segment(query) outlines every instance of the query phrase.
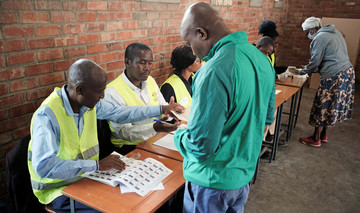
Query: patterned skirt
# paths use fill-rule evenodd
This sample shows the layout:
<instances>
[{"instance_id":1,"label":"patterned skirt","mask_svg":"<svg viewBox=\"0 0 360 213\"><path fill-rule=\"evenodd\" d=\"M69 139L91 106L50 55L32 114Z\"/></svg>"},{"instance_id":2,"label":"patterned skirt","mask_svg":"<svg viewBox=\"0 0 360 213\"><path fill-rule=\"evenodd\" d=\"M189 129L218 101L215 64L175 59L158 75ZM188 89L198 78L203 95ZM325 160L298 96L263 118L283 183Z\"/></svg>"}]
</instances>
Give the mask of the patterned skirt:
<instances>
[{"instance_id":1,"label":"patterned skirt","mask_svg":"<svg viewBox=\"0 0 360 213\"><path fill-rule=\"evenodd\" d=\"M354 100L355 88L355 75L353 67L347 68L347 70L340 72L334 76L320 81L320 85L314 99L313 105L311 111L309 120L309 124L315 127L321 126L326 127L334 126L336 122L341 122L352 118Z\"/></svg>"}]
</instances>

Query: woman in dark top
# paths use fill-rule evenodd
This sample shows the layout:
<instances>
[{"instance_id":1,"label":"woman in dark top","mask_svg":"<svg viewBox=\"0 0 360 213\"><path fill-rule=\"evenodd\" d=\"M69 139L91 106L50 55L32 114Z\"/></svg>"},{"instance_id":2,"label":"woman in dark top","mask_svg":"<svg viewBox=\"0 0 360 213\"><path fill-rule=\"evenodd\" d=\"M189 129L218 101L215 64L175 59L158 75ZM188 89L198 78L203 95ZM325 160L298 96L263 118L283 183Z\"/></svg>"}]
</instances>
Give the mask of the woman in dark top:
<instances>
[{"instance_id":1,"label":"woman in dark top","mask_svg":"<svg viewBox=\"0 0 360 213\"><path fill-rule=\"evenodd\" d=\"M194 55L190 45L180 45L173 50L170 63L175 70L171 73L169 77L163 84L160 89L166 101L169 102L172 95L174 97L176 102L182 105L186 108L191 105L192 88L191 90L193 73L197 71L201 66L200 60Z\"/></svg>"}]
</instances>

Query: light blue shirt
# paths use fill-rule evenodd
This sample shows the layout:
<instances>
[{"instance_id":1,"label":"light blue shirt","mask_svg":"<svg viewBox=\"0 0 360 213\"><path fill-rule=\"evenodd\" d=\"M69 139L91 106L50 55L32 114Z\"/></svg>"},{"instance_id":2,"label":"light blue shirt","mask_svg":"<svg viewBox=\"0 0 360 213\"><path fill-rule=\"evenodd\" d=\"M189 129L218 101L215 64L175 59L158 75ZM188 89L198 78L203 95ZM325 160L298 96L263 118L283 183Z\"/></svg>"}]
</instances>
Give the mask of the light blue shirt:
<instances>
[{"instance_id":1,"label":"light blue shirt","mask_svg":"<svg viewBox=\"0 0 360 213\"><path fill-rule=\"evenodd\" d=\"M75 177L79 174L85 172L93 171L98 169L98 162L94 160L71 159L67 160L61 159L56 156L60 147L60 128L57 120L51 108L45 105L40 107L35 113L33 117L32 142L32 165L37 175L41 178L64 179L69 179ZM96 114L98 119L104 119L119 123L128 123L142 120L146 118L160 116L162 113L162 106L139 107L137 106L132 107L124 106L116 106L109 102L101 99L96 105ZM65 84L58 92L66 112L69 116L73 116L76 125L78 129L79 138L83 130L84 124L83 114L89 109L86 106L82 106L79 113L74 113L72 109L67 95L65 90L66 86Z\"/></svg>"}]
</instances>

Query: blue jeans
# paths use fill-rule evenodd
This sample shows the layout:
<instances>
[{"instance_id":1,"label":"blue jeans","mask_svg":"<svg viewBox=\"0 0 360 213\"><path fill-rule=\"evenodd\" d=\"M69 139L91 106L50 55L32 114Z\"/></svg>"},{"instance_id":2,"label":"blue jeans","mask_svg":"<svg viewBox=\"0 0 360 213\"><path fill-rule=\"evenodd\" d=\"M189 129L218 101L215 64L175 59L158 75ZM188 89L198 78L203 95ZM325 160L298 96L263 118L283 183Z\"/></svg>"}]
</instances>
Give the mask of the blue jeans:
<instances>
[{"instance_id":1,"label":"blue jeans","mask_svg":"<svg viewBox=\"0 0 360 213\"><path fill-rule=\"evenodd\" d=\"M246 185L238 189L232 190L220 190L203 187L193 183L186 181L185 185L184 202L184 207L183 205L184 212L189 213L215 212L225 212L229 213L233 212L239 213L243 213L246 202L248 197L249 189L249 184Z\"/></svg>"},{"instance_id":2,"label":"blue jeans","mask_svg":"<svg viewBox=\"0 0 360 213\"><path fill-rule=\"evenodd\" d=\"M54 211L57 213L69 213L70 211L70 198L67 197L63 195L59 197L58 197L49 204L49 207ZM100 212L79 202L75 201L74 200L75 212L78 213L98 213Z\"/></svg>"}]
</instances>

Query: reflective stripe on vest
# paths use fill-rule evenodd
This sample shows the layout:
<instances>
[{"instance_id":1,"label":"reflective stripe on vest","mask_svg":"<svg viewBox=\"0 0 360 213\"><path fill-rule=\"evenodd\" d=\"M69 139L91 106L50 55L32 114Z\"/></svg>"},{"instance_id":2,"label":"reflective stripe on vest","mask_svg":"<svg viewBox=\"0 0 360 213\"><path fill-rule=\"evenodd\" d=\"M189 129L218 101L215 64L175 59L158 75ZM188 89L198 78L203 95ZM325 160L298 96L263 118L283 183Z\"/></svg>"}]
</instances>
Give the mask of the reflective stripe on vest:
<instances>
[{"instance_id":1,"label":"reflective stripe on vest","mask_svg":"<svg viewBox=\"0 0 360 213\"><path fill-rule=\"evenodd\" d=\"M122 78L122 76L120 75L114 80L106 86L109 87L114 88L124 101L125 102L127 106L146 106L145 104L136 94L125 82ZM150 76L149 76L147 80L147 84L146 88L148 92L150 100L150 105L153 106L159 105L158 87L154 79ZM124 145L135 145L139 144L143 142L143 140L133 141L133 142L122 139L120 139L113 136L116 135L116 134L110 123L108 121L111 132L112 130L111 142L118 147L120 147ZM122 75L125 75L124 72Z\"/></svg>"},{"instance_id":2,"label":"reflective stripe on vest","mask_svg":"<svg viewBox=\"0 0 360 213\"><path fill-rule=\"evenodd\" d=\"M54 92L49 97L45 99L41 106L46 105L50 107L56 117L60 130L60 147L57 156L61 159L78 159L99 160L99 146L97 138L96 115L96 109L90 110L83 114L84 124L82 133L79 139L77 126L76 125L73 116L69 116L66 112L61 99L57 92L60 88L55 88ZM28 166L34 193L41 203L46 204L50 203L56 198L62 195L61 190L69 184L77 180L78 177L64 180L60 179L42 178L38 177L33 168L31 160L32 154L32 146L33 140L30 140L28 152ZM30 132L32 135L33 120L32 118L30 129L31 128Z\"/></svg>"},{"instance_id":3,"label":"reflective stripe on vest","mask_svg":"<svg viewBox=\"0 0 360 213\"><path fill-rule=\"evenodd\" d=\"M190 107L192 103L192 98L185 85L183 82L177 75L174 74L170 76L163 84L168 83L171 85L174 90L175 95L177 103L181 104L186 108ZM185 100L185 105L184 103ZM192 79L192 76L191 77Z\"/></svg>"}]
</instances>

